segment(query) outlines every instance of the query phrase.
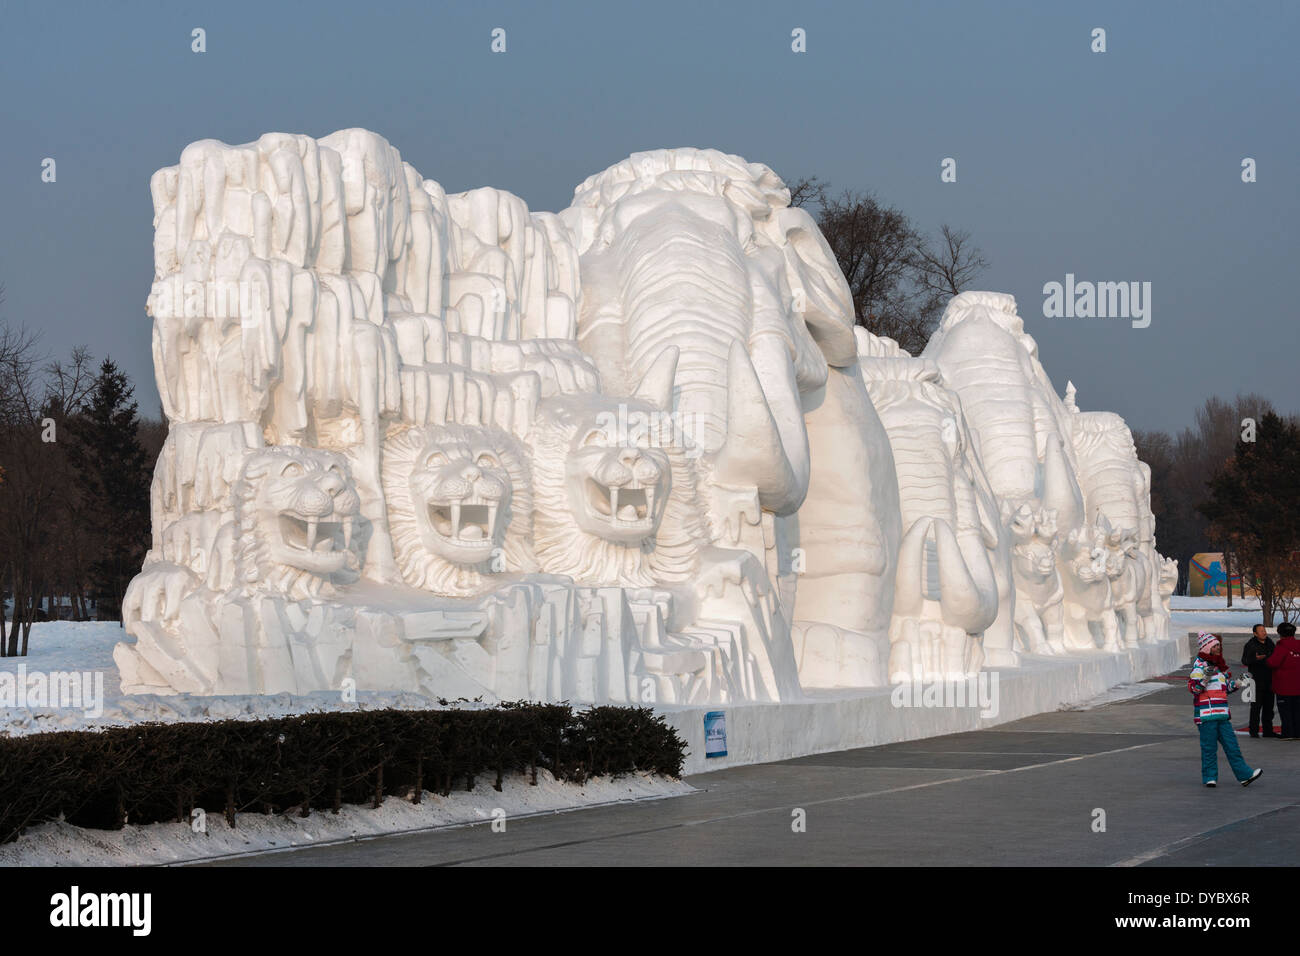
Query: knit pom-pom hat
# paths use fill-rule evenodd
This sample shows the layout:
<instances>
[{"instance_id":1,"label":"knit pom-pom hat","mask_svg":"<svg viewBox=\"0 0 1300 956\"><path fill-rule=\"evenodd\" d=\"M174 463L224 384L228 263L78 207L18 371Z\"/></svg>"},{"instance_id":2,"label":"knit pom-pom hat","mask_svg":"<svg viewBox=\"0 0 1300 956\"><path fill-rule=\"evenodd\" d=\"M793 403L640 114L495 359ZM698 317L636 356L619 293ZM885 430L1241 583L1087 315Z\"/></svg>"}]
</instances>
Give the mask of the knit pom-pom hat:
<instances>
[{"instance_id":1,"label":"knit pom-pom hat","mask_svg":"<svg viewBox=\"0 0 1300 956\"><path fill-rule=\"evenodd\" d=\"M1220 638L1214 634L1204 632L1200 632L1198 636L1198 652L1205 652L1210 647L1217 643L1220 643Z\"/></svg>"}]
</instances>

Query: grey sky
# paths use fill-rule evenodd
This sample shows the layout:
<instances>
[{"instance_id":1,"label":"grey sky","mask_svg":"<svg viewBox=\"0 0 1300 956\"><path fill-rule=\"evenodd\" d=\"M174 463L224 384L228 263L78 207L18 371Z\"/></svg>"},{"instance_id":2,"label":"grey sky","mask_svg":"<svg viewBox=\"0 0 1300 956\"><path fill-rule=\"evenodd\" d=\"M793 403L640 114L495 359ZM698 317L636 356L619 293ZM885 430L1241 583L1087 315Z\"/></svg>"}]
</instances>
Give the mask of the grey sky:
<instances>
[{"instance_id":1,"label":"grey sky","mask_svg":"<svg viewBox=\"0 0 1300 956\"><path fill-rule=\"evenodd\" d=\"M517 192L535 209L562 209L579 181L636 150L664 146L711 146L766 163L787 178L815 174L839 187L870 188L931 231L945 221L971 231L992 265L980 286L1014 294L1058 390L1075 381L1081 407L1118 410L1136 428L1181 428L1207 395L1256 390L1287 411L1300 411L1294 373L1300 324L1293 284L1298 253L1300 135L1295 45L1300 7L1293 3L718 3L392 3L24 4L10 1L0 9L0 274L8 290L3 316L41 330L46 351L64 355L74 343L114 356L134 379L143 410L156 415L146 301L152 270L149 176L197 138L244 143L271 129L320 135L360 125L385 135L418 170L451 192L486 184ZM1152 325L1136 330L1125 320L1043 318L1043 284L1078 279L1152 283ZM493 27L507 29L508 53L488 50ZM958 160L957 183L939 181L944 157ZM1258 183L1241 182L1242 158L1258 161ZM207 30L207 53L190 52L192 28ZM1107 53L1089 51L1094 27L1107 29ZM807 53L791 53L791 29L807 30ZM57 183L40 182L44 157L57 161Z\"/></svg>"}]
</instances>

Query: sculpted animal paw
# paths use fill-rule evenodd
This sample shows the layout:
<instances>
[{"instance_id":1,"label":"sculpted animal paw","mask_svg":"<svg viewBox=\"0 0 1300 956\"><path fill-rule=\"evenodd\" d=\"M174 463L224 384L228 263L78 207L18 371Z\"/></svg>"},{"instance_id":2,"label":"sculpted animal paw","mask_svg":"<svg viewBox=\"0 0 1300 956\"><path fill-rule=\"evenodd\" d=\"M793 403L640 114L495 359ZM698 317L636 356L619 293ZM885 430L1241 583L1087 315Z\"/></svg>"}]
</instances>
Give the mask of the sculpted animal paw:
<instances>
[{"instance_id":1,"label":"sculpted animal paw","mask_svg":"<svg viewBox=\"0 0 1300 956\"><path fill-rule=\"evenodd\" d=\"M890 670L890 680L894 682L918 681L937 678L943 675L946 653L941 624L936 621L911 618L896 618L891 631Z\"/></svg>"},{"instance_id":2,"label":"sculpted animal paw","mask_svg":"<svg viewBox=\"0 0 1300 956\"><path fill-rule=\"evenodd\" d=\"M181 598L195 587L197 579L188 569L168 562L160 562L147 567L133 579L128 588L123 601L123 622L128 625L137 621L150 622L170 621L178 616Z\"/></svg>"}]
</instances>

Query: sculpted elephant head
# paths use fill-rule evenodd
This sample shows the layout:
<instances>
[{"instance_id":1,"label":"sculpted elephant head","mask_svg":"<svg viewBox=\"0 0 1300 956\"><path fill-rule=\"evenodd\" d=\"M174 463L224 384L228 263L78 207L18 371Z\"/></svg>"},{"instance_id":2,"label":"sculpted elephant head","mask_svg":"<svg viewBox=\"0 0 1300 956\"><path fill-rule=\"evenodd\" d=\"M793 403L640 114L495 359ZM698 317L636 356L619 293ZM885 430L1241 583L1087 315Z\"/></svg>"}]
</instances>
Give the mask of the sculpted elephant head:
<instances>
[{"instance_id":1,"label":"sculpted elephant head","mask_svg":"<svg viewBox=\"0 0 1300 956\"><path fill-rule=\"evenodd\" d=\"M579 344L595 359L606 387L627 393L666 346L678 347L677 404L688 437L708 454L715 483L756 486L763 509L781 515L794 513L806 495L811 464L801 396L824 387L830 366L850 365L855 359L851 298L832 254L808 213L789 206L789 192L770 168L713 150L673 149L636 154L583 182L561 218L577 238L584 288L578 323Z\"/></svg>"},{"instance_id":2,"label":"sculpted elephant head","mask_svg":"<svg viewBox=\"0 0 1300 956\"><path fill-rule=\"evenodd\" d=\"M956 398L941 385L937 368L928 361L903 357L865 361L862 367L869 394L890 438L898 481L904 534L896 590L896 613L925 599L923 555L934 558L944 622L972 634L980 634L991 622L997 607L997 590L989 553L997 546L997 520L977 495L965 424Z\"/></svg>"},{"instance_id":3,"label":"sculpted elephant head","mask_svg":"<svg viewBox=\"0 0 1300 956\"><path fill-rule=\"evenodd\" d=\"M1073 441L1079 468L1079 481L1089 513L1102 512L1114 529L1131 532L1135 537L1142 531L1144 502L1141 493L1144 481L1131 432L1121 416L1108 412L1081 412L1073 416Z\"/></svg>"},{"instance_id":4,"label":"sculpted elephant head","mask_svg":"<svg viewBox=\"0 0 1300 956\"><path fill-rule=\"evenodd\" d=\"M1071 415L1055 392L1038 358L1036 342L1026 333L1012 296L985 292L964 292L950 300L937 330L921 355L935 360L947 385L959 395L995 494L1017 505L1033 499L1039 506L1061 508L1065 489L1049 486L1052 446L1060 442L1066 471L1074 470L1073 451L1068 442Z\"/></svg>"},{"instance_id":5,"label":"sculpted elephant head","mask_svg":"<svg viewBox=\"0 0 1300 956\"><path fill-rule=\"evenodd\" d=\"M936 365L926 359L916 359L880 340L861 361L862 377L892 447L904 534L900 545L893 604L891 675L896 680L924 679L934 675L959 676L978 669L984 658L980 639L997 618L1001 594L1010 595L1010 553L1004 541L995 499L985 489L983 472L975 453L957 395L945 388ZM1011 654L1010 607L1005 650Z\"/></svg>"}]
</instances>

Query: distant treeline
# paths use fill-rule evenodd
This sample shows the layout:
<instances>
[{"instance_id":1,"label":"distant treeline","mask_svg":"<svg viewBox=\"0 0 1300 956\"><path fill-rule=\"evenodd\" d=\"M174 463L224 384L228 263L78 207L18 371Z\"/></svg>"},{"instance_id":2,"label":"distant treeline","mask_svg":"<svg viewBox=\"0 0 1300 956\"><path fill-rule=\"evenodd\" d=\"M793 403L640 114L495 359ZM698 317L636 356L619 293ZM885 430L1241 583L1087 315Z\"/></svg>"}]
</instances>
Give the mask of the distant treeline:
<instances>
[{"instance_id":1,"label":"distant treeline","mask_svg":"<svg viewBox=\"0 0 1300 956\"><path fill-rule=\"evenodd\" d=\"M38 337L27 330L0 325L0 656L26 655L31 623L45 615L41 608L70 602L74 619L119 620L124 589L140 567L150 542L149 488L154 463L166 437L165 420L140 420L130 382L109 358L95 367L87 349L74 349L67 360L51 360L40 352Z\"/></svg>"},{"instance_id":2,"label":"distant treeline","mask_svg":"<svg viewBox=\"0 0 1300 956\"><path fill-rule=\"evenodd\" d=\"M1152 468L1152 509L1156 518L1157 545L1161 553L1177 559L1179 566L1179 593L1186 593L1190 559L1198 552L1223 550L1245 562L1248 552L1267 546L1276 553L1300 545L1293 535L1294 514L1300 495L1277 488L1283 499L1271 506L1259 529L1248 529L1250 500L1271 497L1276 460L1294 452L1289 446L1299 418L1278 416L1270 401L1256 394L1240 394L1234 399L1211 397L1195 412L1193 424L1174 435L1163 431L1134 431L1138 456ZM1215 481L1241 468L1242 485L1233 494L1222 488L1215 507ZM1270 462L1252 461L1249 452L1266 454ZM1217 526L1207 517L1206 508L1221 516ZM1300 487L1300 474L1292 472L1291 488ZM1230 498L1236 498L1239 510L1232 509ZM1239 563L1233 573L1244 569Z\"/></svg>"}]
</instances>

